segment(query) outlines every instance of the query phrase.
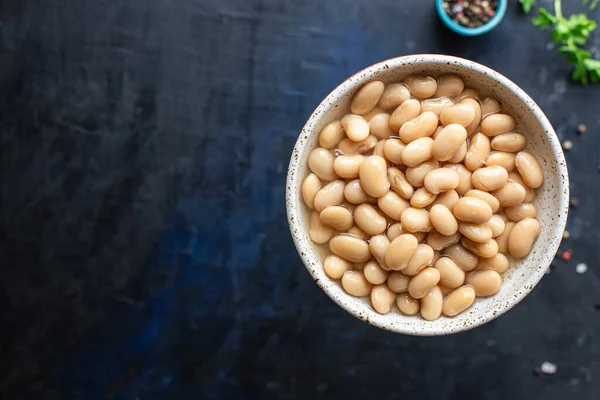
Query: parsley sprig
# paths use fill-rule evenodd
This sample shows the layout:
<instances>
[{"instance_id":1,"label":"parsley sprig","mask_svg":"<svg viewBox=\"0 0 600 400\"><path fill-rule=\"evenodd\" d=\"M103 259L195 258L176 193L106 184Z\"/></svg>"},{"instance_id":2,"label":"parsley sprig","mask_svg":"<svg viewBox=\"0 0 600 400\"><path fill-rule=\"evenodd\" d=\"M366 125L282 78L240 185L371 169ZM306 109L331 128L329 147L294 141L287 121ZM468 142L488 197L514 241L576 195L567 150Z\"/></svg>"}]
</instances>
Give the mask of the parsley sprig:
<instances>
[{"instance_id":1,"label":"parsley sprig","mask_svg":"<svg viewBox=\"0 0 600 400\"><path fill-rule=\"evenodd\" d=\"M597 83L600 82L600 60L593 59L590 52L583 48L587 41L592 31L596 28L597 24L594 20L590 20L585 14L575 14L568 17L563 17L561 6L561 0L554 0L554 15L542 7L538 10L539 16L533 19L533 24L540 29L545 29L552 28L551 36L554 42L560 45L558 50L562 53L566 55L568 62L575 66L572 75L572 79L585 85L589 82ZM525 12L529 12L534 4L536 0L520 0L522 6ZM593 0L590 6L591 9L595 8L600 0ZM588 4L589 0L584 0L584 5Z\"/></svg>"}]
</instances>

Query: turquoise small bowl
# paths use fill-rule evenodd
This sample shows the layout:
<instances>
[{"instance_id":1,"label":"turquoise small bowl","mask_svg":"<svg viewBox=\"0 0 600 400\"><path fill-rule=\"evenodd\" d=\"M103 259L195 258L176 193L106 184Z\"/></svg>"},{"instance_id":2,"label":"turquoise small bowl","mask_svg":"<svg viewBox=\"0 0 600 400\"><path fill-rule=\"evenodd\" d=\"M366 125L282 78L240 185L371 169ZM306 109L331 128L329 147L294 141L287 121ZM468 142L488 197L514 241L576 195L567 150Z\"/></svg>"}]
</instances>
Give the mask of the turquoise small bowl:
<instances>
[{"instance_id":1,"label":"turquoise small bowl","mask_svg":"<svg viewBox=\"0 0 600 400\"><path fill-rule=\"evenodd\" d=\"M446 12L442 5L444 0L436 0L436 9L439 16L445 25L453 31L464 36L475 36L487 33L497 26L504 16L507 8L507 0L499 0L496 14L486 24L473 28L465 27L454 22Z\"/></svg>"}]
</instances>

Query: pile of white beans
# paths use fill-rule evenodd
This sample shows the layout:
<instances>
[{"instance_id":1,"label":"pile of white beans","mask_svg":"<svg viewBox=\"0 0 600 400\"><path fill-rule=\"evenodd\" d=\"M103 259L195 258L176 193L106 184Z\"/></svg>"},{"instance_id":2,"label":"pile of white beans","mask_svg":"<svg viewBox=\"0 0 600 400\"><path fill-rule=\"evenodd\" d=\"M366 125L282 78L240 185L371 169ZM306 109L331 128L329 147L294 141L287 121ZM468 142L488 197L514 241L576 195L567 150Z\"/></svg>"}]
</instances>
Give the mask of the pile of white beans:
<instances>
[{"instance_id":1,"label":"pile of white beans","mask_svg":"<svg viewBox=\"0 0 600 400\"><path fill-rule=\"evenodd\" d=\"M309 236L317 244L328 244L330 253L323 261L324 272L332 279L340 279L342 287L348 294L359 297L370 296L372 306L380 314L390 313L395 305L404 315L420 315L427 320L434 320L443 315L452 317L468 309L478 297L492 296L500 289L504 272L509 268L512 258L523 258L529 253L541 229L532 200L544 180L541 166L533 155L523 150L526 145L526 137L515 131L516 121L512 116L501 112L499 101L489 97L482 99L476 89L466 88L461 78L454 75L444 75L436 78L428 76L409 76L401 83L385 84L380 81L372 81L362 86L351 101L350 114L328 124L320 131L319 146L309 154L308 163L311 173L304 179L301 190L304 202L312 211Z\"/></svg>"}]
</instances>

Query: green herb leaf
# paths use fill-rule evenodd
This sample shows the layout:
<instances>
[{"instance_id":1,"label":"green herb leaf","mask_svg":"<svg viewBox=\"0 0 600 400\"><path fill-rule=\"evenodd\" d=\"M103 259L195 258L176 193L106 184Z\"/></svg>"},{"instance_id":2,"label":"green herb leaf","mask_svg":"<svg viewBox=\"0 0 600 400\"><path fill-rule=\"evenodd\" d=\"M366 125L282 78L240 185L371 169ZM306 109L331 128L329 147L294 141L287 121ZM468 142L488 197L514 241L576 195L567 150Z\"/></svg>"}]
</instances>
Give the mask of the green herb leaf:
<instances>
[{"instance_id":1,"label":"green herb leaf","mask_svg":"<svg viewBox=\"0 0 600 400\"><path fill-rule=\"evenodd\" d=\"M531 12L530 11L531 9L534 4L535 4L536 0L520 0L521 5L525 13ZM583 0L586 1L588 0Z\"/></svg>"},{"instance_id":2,"label":"green herb leaf","mask_svg":"<svg viewBox=\"0 0 600 400\"><path fill-rule=\"evenodd\" d=\"M533 20L534 25L541 29L545 29L555 24L555 23L557 19L545 9L542 8L538 10L538 11L540 15L536 18L533 18L532 22Z\"/></svg>"}]
</instances>

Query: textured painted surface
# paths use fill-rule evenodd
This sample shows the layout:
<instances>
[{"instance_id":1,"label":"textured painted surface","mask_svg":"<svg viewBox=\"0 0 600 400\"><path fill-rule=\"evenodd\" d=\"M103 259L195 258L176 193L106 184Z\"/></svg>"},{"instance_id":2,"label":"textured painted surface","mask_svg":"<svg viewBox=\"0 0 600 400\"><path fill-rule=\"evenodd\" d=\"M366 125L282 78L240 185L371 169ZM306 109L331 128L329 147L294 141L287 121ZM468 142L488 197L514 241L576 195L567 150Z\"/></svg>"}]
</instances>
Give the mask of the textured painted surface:
<instances>
[{"instance_id":1,"label":"textured painted surface","mask_svg":"<svg viewBox=\"0 0 600 400\"><path fill-rule=\"evenodd\" d=\"M4 398L134 398L283 399L369 397L443 399L468 398L596 398L600 387L600 284L596 201L600 158L600 88L576 86L568 81L569 67L549 44L548 34L535 30L512 1L503 23L488 36L466 39L452 35L438 23L432 5L422 0L327 0L282 1L207 0L3 0L0 6L1 269L0 392ZM467 333L443 338L414 338L386 333L354 319L327 298L304 271L288 233L284 207L285 171L297 134L316 105L343 79L371 63L398 55L430 52L445 53L469 58L496 69L521 86L544 109L562 139L572 138L575 148L567 154L573 195L580 200L567 225L572 237L563 246L574 249L573 262L557 266L519 306L496 321ZM535 378L530 371L547 359L559 365L557 375ZM583 276L574 272L575 263L585 261L590 269ZM574 135L578 122L590 128L584 137ZM591 47L600 49L600 32L595 32ZM575 11L579 1L572 0L566 8Z\"/></svg>"}]
</instances>

